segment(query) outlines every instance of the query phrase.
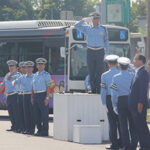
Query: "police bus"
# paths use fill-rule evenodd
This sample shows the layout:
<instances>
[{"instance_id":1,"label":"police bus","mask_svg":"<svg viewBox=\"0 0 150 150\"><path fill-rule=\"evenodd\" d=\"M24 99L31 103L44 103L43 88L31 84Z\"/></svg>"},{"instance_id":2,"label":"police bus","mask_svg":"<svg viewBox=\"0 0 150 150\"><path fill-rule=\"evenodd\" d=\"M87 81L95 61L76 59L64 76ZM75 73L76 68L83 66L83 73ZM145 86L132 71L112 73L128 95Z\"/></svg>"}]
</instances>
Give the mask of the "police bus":
<instances>
[{"instance_id":1,"label":"police bus","mask_svg":"<svg viewBox=\"0 0 150 150\"><path fill-rule=\"evenodd\" d=\"M46 69L52 76L54 83L56 86L54 92L75 91L84 91L84 81L85 77L88 73L87 69L86 56L86 38L84 34L74 28L75 21L55 20L37 20L33 21L20 21L0 22L0 82L2 82L4 76L8 71L8 67L5 61L12 59L19 61L17 62L30 60L34 62L37 57L43 57L47 59L48 63L47 64ZM130 45L129 30L123 27L104 25L108 30L109 35L110 47L111 53L116 54L122 56L130 57ZM6 95L4 92L0 94L0 108L5 108L6 100ZM49 105L50 109L53 108L53 103L52 98L53 94L51 94L51 100ZM36 66L35 69L36 72Z\"/></svg>"}]
</instances>

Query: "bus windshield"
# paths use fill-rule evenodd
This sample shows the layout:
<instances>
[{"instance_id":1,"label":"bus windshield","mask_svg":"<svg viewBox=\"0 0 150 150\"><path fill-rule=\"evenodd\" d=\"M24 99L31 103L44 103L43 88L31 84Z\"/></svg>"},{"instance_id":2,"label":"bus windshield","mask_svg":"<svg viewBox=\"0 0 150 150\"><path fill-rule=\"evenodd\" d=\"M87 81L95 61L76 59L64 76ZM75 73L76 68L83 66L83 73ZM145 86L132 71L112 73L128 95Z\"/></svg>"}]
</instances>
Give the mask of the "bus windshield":
<instances>
[{"instance_id":1,"label":"bus windshield","mask_svg":"<svg viewBox=\"0 0 150 150\"><path fill-rule=\"evenodd\" d=\"M86 44L72 44L70 62L71 60L70 69L70 80L84 80L86 76L88 73L86 57L86 53L87 49ZM130 53L130 48L129 44L110 44L110 52L111 54L115 54L119 56L122 56L129 57Z\"/></svg>"}]
</instances>

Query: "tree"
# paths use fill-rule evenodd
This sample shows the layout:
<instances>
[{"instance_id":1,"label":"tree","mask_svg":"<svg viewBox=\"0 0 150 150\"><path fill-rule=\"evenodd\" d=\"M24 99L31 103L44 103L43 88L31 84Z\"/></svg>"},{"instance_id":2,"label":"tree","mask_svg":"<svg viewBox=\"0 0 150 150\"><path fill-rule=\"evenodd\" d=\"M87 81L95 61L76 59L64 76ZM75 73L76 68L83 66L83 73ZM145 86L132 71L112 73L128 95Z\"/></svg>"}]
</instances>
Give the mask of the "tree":
<instances>
[{"instance_id":1,"label":"tree","mask_svg":"<svg viewBox=\"0 0 150 150\"><path fill-rule=\"evenodd\" d=\"M147 10L146 5L147 7L146 2L147 4L146 0L137 0L136 2L132 2L132 9L131 7L132 13L132 21L128 26L131 32L138 32L139 30L138 21L138 17L145 16L146 16Z\"/></svg>"},{"instance_id":2,"label":"tree","mask_svg":"<svg viewBox=\"0 0 150 150\"><path fill-rule=\"evenodd\" d=\"M60 12L63 11L73 11L74 16L84 16L82 17L88 16L89 13L95 10L94 7L95 5L99 0L67 0L33 0L35 8L36 8L37 14L37 18L42 19L60 19Z\"/></svg>"},{"instance_id":3,"label":"tree","mask_svg":"<svg viewBox=\"0 0 150 150\"><path fill-rule=\"evenodd\" d=\"M33 19L34 17L34 12L32 4L30 0L0 0L1 3L0 8L0 20L2 21L17 20L26 20Z\"/></svg>"}]
</instances>

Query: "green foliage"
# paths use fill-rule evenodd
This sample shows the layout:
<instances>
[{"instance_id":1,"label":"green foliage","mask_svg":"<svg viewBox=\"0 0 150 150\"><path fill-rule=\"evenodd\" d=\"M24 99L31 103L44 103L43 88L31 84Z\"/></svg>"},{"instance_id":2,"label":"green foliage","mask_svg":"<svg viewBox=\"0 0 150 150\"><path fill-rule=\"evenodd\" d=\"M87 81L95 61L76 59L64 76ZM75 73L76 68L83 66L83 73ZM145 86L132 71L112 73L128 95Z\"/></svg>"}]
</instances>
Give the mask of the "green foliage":
<instances>
[{"instance_id":1,"label":"green foliage","mask_svg":"<svg viewBox=\"0 0 150 150\"><path fill-rule=\"evenodd\" d=\"M17 20L26 20L33 19L34 17L34 13L32 4L30 0L0 0L0 20L2 21Z\"/></svg>"},{"instance_id":2,"label":"green foliage","mask_svg":"<svg viewBox=\"0 0 150 150\"><path fill-rule=\"evenodd\" d=\"M34 0L35 5L36 3L37 12L38 10L37 17L37 18L42 19L59 19L60 17L60 12L63 11L73 11L74 16L84 16L82 17L88 16L89 13L95 10L94 7L98 0Z\"/></svg>"},{"instance_id":3,"label":"green foliage","mask_svg":"<svg viewBox=\"0 0 150 150\"><path fill-rule=\"evenodd\" d=\"M60 17L60 12L63 11L73 11L74 15L77 16L84 16L82 17L88 16L89 13L95 10L94 7L97 2L99 2L99 0L0 0L0 21L19 20L23 20L42 19L59 19Z\"/></svg>"},{"instance_id":4,"label":"green foliage","mask_svg":"<svg viewBox=\"0 0 150 150\"><path fill-rule=\"evenodd\" d=\"M146 0L137 0L136 2L132 2L132 9L131 7L132 11L132 21L129 25L128 23L128 26L131 32L136 32L140 31L141 32L145 32L143 31L140 29L139 30L138 23L138 17L146 16L147 12L147 4L146 6L147 2Z\"/></svg>"}]
</instances>

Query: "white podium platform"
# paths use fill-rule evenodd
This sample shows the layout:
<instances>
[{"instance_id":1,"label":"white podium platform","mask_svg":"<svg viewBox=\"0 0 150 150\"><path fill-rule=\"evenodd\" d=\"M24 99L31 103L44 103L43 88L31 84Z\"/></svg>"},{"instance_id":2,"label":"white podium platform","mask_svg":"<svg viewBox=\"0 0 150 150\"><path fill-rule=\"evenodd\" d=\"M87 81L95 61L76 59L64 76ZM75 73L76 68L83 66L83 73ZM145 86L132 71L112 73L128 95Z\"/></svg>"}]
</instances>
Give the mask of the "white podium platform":
<instances>
[{"instance_id":1,"label":"white podium platform","mask_svg":"<svg viewBox=\"0 0 150 150\"><path fill-rule=\"evenodd\" d=\"M59 140L72 141L73 141L73 126L76 125L100 125L101 127L101 132L102 140L105 141L109 140L109 132L108 121L106 111L101 102L100 95L92 94L83 94L77 93L75 94L54 94L54 138Z\"/></svg>"}]
</instances>

